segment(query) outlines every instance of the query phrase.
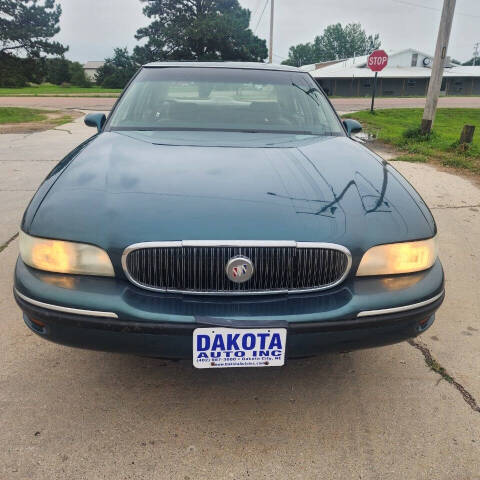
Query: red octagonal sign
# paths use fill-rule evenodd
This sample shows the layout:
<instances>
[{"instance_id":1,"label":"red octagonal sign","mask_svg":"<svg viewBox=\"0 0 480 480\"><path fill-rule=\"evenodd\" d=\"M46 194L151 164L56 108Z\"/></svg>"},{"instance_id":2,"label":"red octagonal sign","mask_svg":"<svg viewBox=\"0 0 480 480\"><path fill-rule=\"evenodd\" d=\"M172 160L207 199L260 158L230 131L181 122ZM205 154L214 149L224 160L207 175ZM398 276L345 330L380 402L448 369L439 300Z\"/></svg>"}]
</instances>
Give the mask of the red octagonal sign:
<instances>
[{"instance_id":1,"label":"red octagonal sign","mask_svg":"<svg viewBox=\"0 0 480 480\"><path fill-rule=\"evenodd\" d=\"M377 50L371 54L368 58L367 64L370 69L375 72L379 72L383 70L387 66L388 62L388 54L383 50Z\"/></svg>"}]
</instances>

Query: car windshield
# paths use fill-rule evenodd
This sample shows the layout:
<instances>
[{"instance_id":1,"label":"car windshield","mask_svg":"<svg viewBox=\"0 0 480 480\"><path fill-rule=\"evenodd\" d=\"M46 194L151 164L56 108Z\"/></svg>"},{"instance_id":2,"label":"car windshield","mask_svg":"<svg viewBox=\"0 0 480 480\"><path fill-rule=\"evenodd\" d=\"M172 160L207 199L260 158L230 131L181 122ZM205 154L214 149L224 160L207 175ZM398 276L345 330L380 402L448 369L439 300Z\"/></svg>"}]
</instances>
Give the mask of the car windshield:
<instances>
[{"instance_id":1,"label":"car windshield","mask_svg":"<svg viewBox=\"0 0 480 480\"><path fill-rule=\"evenodd\" d=\"M184 67L147 67L142 69L125 93L114 111L107 127L111 130L192 130L285 133L304 135L338 136L344 134L341 124L332 108L314 81L308 74L299 72L230 68Z\"/></svg>"}]
</instances>

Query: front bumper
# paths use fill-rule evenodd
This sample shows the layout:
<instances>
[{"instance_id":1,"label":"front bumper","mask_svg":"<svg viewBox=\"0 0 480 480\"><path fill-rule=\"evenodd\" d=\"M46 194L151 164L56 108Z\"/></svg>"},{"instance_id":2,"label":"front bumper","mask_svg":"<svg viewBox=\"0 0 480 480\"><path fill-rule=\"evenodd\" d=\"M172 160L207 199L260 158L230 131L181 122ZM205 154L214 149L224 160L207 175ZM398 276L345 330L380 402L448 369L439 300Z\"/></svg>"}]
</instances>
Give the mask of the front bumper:
<instances>
[{"instance_id":1,"label":"front bumper","mask_svg":"<svg viewBox=\"0 0 480 480\"><path fill-rule=\"evenodd\" d=\"M336 288L319 293L262 297L197 297L147 292L121 279L69 276L37 271L28 267L19 259L15 270L15 299L23 311L26 324L37 334L52 341L70 346L99 350L123 352L169 358L192 358L192 333L195 328L214 325L241 328L283 327L287 329L287 357L293 357L313 355L326 350L349 350L396 343L415 336L427 329L434 322L434 314L444 300L444 274L439 260L429 271L399 277L377 278L351 278Z\"/></svg>"}]
</instances>

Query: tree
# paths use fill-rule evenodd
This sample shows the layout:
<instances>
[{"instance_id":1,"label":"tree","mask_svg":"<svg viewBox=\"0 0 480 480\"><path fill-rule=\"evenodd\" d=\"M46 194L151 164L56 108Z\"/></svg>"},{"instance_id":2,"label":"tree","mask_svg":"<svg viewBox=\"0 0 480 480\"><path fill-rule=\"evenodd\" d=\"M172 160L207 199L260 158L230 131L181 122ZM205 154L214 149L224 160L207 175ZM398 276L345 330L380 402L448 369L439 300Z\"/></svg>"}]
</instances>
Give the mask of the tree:
<instances>
[{"instance_id":1,"label":"tree","mask_svg":"<svg viewBox=\"0 0 480 480\"><path fill-rule=\"evenodd\" d=\"M56 85L60 85L64 83L70 83L69 61L62 57L58 57L56 58L52 58L44 59L45 69L45 81Z\"/></svg>"},{"instance_id":2,"label":"tree","mask_svg":"<svg viewBox=\"0 0 480 480\"><path fill-rule=\"evenodd\" d=\"M289 65L298 67L319 62L319 57L316 51L315 45L311 43L307 43L305 44L299 44L295 46L291 46L289 50L288 59L281 63Z\"/></svg>"},{"instance_id":3,"label":"tree","mask_svg":"<svg viewBox=\"0 0 480 480\"><path fill-rule=\"evenodd\" d=\"M475 63L475 66L480 66L480 57L472 57L471 59L466 62L465 62L461 65L466 66L473 66Z\"/></svg>"},{"instance_id":4,"label":"tree","mask_svg":"<svg viewBox=\"0 0 480 480\"><path fill-rule=\"evenodd\" d=\"M106 88L124 88L133 75L137 72L138 66L130 55L127 48L116 48L114 51L114 56L111 58L107 58L104 65L98 69L95 78L97 84Z\"/></svg>"},{"instance_id":5,"label":"tree","mask_svg":"<svg viewBox=\"0 0 480 480\"><path fill-rule=\"evenodd\" d=\"M69 49L58 42L50 40L60 31L58 24L62 11L60 5L56 5L55 0L44 0L43 4L39 4L39 0L0 0L0 54L25 54L31 57L38 57L42 54L53 55L62 55Z\"/></svg>"},{"instance_id":6,"label":"tree","mask_svg":"<svg viewBox=\"0 0 480 480\"><path fill-rule=\"evenodd\" d=\"M43 78L43 70L39 64L37 59L27 58L19 58L9 54L4 53L0 53L0 87L23 87L29 82L41 82Z\"/></svg>"},{"instance_id":7,"label":"tree","mask_svg":"<svg viewBox=\"0 0 480 480\"><path fill-rule=\"evenodd\" d=\"M353 23L343 26L339 23L326 27L322 35L315 38L313 43L301 44L296 46L290 47L288 59L282 63L289 65L298 66L300 60L303 64L324 62L333 60L350 58L356 56L367 55L380 47L381 43L378 34L368 36L359 23Z\"/></svg>"},{"instance_id":8,"label":"tree","mask_svg":"<svg viewBox=\"0 0 480 480\"><path fill-rule=\"evenodd\" d=\"M140 63L158 60L224 60L263 61L268 55L266 41L256 37L249 28L251 12L247 9L242 8L237 0L139 0L145 4L143 11L145 15L153 20L149 26L139 29L136 35L137 40L147 39L146 45L135 47L134 53L135 59Z\"/></svg>"},{"instance_id":9,"label":"tree","mask_svg":"<svg viewBox=\"0 0 480 480\"><path fill-rule=\"evenodd\" d=\"M381 44L378 34L367 36L359 23L355 23L349 24L344 27L339 23L326 27L323 34L318 40L318 48L326 60L343 59L358 56L367 55L379 48Z\"/></svg>"},{"instance_id":10,"label":"tree","mask_svg":"<svg viewBox=\"0 0 480 480\"><path fill-rule=\"evenodd\" d=\"M91 83L85 74L85 71L82 65L78 62L69 62L69 72L70 78L69 83L75 86L84 87L91 87Z\"/></svg>"},{"instance_id":11,"label":"tree","mask_svg":"<svg viewBox=\"0 0 480 480\"><path fill-rule=\"evenodd\" d=\"M43 81L57 85L68 84L83 87L89 87L90 83L86 77L83 67L80 63L68 60L63 57L58 57L54 58L42 58L37 62L42 64L44 74Z\"/></svg>"}]
</instances>

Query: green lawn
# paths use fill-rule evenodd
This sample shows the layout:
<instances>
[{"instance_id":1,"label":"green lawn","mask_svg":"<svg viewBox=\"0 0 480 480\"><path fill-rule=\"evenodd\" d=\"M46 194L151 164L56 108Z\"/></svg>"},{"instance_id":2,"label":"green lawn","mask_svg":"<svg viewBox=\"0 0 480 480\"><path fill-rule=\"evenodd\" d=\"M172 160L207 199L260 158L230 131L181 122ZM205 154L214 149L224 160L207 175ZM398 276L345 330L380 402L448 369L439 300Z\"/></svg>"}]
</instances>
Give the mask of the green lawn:
<instances>
[{"instance_id":1,"label":"green lawn","mask_svg":"<svg viewBox=\"0 0 480 480\"><path fill-rule=\"evenodd\" d=\"M420 136L416 130L421 124L423 109L392 109L378 110L372 114L368 111L357 112L344 116L356 119L361 122L365 130L381 141L397 147L403 154L399 159L410 161L424 162L435 159L444 165L467 169L480 174L480 109L455 109L445 108L438 110L432 134L427 138ZM460 134L465 124L475 125L477 129L475 133L473 144L465 151L459 144Z\"/></svg>"},{"instance_id":2,"label":"green lawn","mask_svg":"<svg viewBox=\"0 0 480 480\"><path fill-rule=\"evenodd\" d=\"M0 107L0 125L40 122L44 122L46 128L50 128L71 122L74 117L61 111L49 110L43 110L27 108L11 107Z\"/></svg>"},{"instance_id":3,"label":"green lawn","mask_svg":"<svg viewBox=\"0 0 480 480\"><path fill-rule=\"evenodd\" d=\"M45 110L41 110L25 108L9 107L0 107L0 124L26 123L29 122L38 122L46 120L48 118Z\"/></svg>"},{"instance_id":4,"label":"green lawn","mask_svg":"<svg viewBox=\"0 0 480 480\"><path fill-rule=\"evenodd\" d=\"M17 96L21 95L34 96L49 95L58 96L81 95L102 96L106 94L113 97L117 96L123 90L119 89L107 89L100 87L92 87L88 88L69 86L59 86L47 84L46 85L42 85L19 88L0 88L0 96Z\"/></svg>"}]
</instances>

